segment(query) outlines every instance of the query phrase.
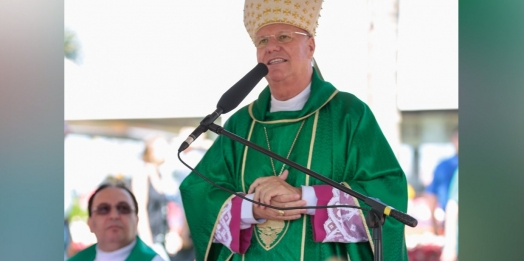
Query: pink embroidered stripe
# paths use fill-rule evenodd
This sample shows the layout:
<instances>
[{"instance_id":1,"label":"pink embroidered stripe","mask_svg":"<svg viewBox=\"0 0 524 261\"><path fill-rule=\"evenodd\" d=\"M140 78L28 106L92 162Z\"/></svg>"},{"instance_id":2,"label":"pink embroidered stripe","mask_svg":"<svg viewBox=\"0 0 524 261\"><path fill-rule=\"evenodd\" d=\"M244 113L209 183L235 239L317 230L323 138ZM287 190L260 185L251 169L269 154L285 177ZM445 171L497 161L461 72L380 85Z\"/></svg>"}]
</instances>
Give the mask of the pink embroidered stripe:
<instances>
[{"instance_id":1,"label":"pink embroidered stripe","mask_svg":"<svg viewBox=\"0 0 524 261\"><path fill-rule=\"evenodd\" d=\"M352 208L330 208L328 209L316 209L315 215L311 216L313 229L314 242L338 242L343 243L366 242L369 240L359 210ZM354 198L347 194L341 192L337 189L327 185L313 186L318 200L316 206L329 205L356 205Z\"/></svg>"},{"instance_id":2,"label":"pink embroidered stripe","mask_svg":"<svg viewBox=\"0 0 524 261\"><path fill-rule=\"evenodd\" d=\"M235 196L223 209L218 223L213 242L217 242L221 243L227 247L232 251L236 253L244 254L249 247L252 235L253 227L241 230L240 228L241 214L242 199Z\"/></svg>"}]
</instances>

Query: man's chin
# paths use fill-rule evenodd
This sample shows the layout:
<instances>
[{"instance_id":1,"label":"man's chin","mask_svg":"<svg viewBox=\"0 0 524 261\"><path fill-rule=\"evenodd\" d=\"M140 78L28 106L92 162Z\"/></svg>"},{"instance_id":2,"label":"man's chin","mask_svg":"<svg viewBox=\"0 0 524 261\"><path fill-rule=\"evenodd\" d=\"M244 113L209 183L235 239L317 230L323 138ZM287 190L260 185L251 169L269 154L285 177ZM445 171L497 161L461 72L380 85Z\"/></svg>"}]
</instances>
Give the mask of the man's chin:
<instances>
[{"instance_id":1,"label":"man's chin","mask_svg":"<svg viewBox=\"0 0 524 261\"><path fill-rule=\"evenodd\" d=\"M107 242L114 244L126 244L129 239L122 233L115 233L113 234L107 235Z\"/></svg>"},{"instance_id":2,"label":"man's chin","mask_svg":"<svg viewBox=\"0 0 524 261\"><path fill-rule=\"evenodd\" d=\"M268 82L279 82L284 80L286 75L281 71L279 71L269 72L266 78Z\"/></svg>"}]
</instances>

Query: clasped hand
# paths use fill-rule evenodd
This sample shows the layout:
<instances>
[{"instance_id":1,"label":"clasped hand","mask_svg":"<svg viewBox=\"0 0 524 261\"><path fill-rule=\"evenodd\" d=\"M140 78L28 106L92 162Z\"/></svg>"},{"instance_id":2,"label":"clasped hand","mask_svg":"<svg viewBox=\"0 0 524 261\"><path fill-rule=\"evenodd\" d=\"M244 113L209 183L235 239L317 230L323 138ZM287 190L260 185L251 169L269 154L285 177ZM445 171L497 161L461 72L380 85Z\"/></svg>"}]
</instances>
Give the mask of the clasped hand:
<instances>
[{"instance_id":1,"label":"clasped hand","mask_svg":"<svg viewBox=\"0 0 524 261\"><path fill-rule=\"evenodd\" d=\"M302 196L302 189L291 186L286 181L289 173L287 169L279 176L263 177L255 180L248 190L248 194L254 193L254 200L265 204L280 207L298 207L306 205L306 200L301 200ZM299 218L308 210L304 209L288 210L282 211L254 204L253 209L253 214L256 219L287 220L294 220Z\"/></svg>"}]
</instances>

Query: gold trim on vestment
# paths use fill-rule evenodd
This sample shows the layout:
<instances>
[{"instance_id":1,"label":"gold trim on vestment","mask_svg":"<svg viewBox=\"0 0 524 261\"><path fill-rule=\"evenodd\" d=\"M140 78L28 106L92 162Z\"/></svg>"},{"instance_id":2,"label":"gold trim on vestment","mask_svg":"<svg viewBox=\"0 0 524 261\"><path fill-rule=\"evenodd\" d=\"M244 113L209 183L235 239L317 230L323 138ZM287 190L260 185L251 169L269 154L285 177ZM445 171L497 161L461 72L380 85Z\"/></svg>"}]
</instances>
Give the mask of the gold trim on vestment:
<instances>
[{"instance_id":1,"label":"gold trim on vestment","mask_svg":"<svg viewBox=\"0 0 524 261\"><path fill-rule=\"evenodd\" d=\"M313 151L316 134L317 127L318 123L319 111L318 109L315 114L313 126L312 130L312 134L308 156L307 168L309 169L311 168ZM303 214L303 228L302 235L301 252L301 256L300 260L302 261L304 260L305 240L306 234L307 216ZM309 175L306 175L306 177L305 186L309 186Z\"/></svg>"},{"instance_id":2,"label":"gold trim on vestment","mask_svg":"<svg viewBox=\"0 0 524 261\"><path fill-rule=\"evenodd\" d=\"M304 126L305 120L302 122L292 143L288 153L286 157L286 159L289 159L289 157L292 151L301 131L302 127ZM278 175L277 174L274 162L272 157L270 157L270 160L273 171L275 176L280 176L283 172L286 165L285 163L283 164L281 169ZM268 149L271 153L269 138L266 127L265 126L263 127L267 143ZM283 211L282 214L280 215L283 215Z\"/></svg>"},{"instance_id":3,"label":"gold trim on vestment","mask_svg":"<svg viewBox=\"0 0 524 261\"><path fill-rule=\"evenodd\" d=\"M271 121L261 121L255 118L253 114L253 109L254 101L248 107L248 112L253 121L249 133L248 140L250 140L252 132L254 128L254 123L257 122L263 124L292 123L300 121L307 118L312 115L316 113L313 125L313 133L310 144L310 148L308 154L308 159L307 168L311 168L312 156L312 152L314 144L314 140L316 136L316 130L318 123L318 114L320 110L328 103L333 99L338 92L336 89L329 98L319 107L314 111L302 117L295 119L287 119ZM306 216L303 216L303 228L301 250L301 260L304 260L304 256L306 224L307 220ZM242 184L245 192L244 170L247 157L247 151L248 147L246 145L244 152L242 163ZM270 249L277 245L278 243L284 236L287 231L287 229L277 243L272 247L268 249ZM306 175L306 187L309 183L309 175ZM255 236L260 245L265 248L258 239L259 238ZM289 223L287 227L291 226Z\"/></svg>"},{"instance_id":4,"label":"gold trim on vestment","mask_svg":"<svg viewBox=\"0 0 524 261\"><path fill-rule=\"evenodd\" d=\"M211 233L211 236L207 247L205 256L204 260L207 260L211 246L211 245L213 242L214 237L218 223L219 223L222 211L228 202L230 202L235 195L232 195L228 197L224 202L218 213L216 221Z\"/></svg>"},{"instance_id":5,"label":"gold trim on vestment","mask_svg":"<svg viewBox=\"0 0 524 261\"><path fill-rule=\"evenodd\" d=\"M275 124L280 123L297 122L303 119L307 118L318 111L326 105L338 92L338 90L335 90L331 96L326 100L327 101L314 111L300 118L294 119L288 119L269 121L261 121L256 119L253 114L252 109L254 102L251 103L248 107L248 112L251 118L255 121L264 124Z\"/></svg>"},{"instance_id":6,"label":"gold trim on vestment","mask_svg":"<svg viewBox=\"0 0 524 261\"><path fill-rule=\"evenodd\" d=\"M280 242L287 232L290 225L288 221L269 220L263 224L257 224L255 230L255 236L259 245L263 247L267 251L273 248ZM310 168L312 161L312 152L316 135L316 130L318 123L319 108L314 112L315 114L312 132L312 136L309 149L307 167ZM304 260L304 253L307 219L305 215L303 218L303 223L301 249L301 260ZM245 191L244 171L247 158L247 145L243 155L242 166L242 185ZM253 120L248 137L249 141L254 128L254 123L259 121ZM309 176L306 174L305 186L309 186ZM300 119L304 119L307 117L303 117ZM265 230L269 233L264 233ZM293 120L288 122L294 122Z\"/></svg>"},{"instance_id":7,"label":"gold trim on vestment","mask_svg":"<svg viewBox=\"0 0 524 261\"><path fill-rule=\"evenodd\" d=\"M316 136L316 132L318 124L319 112L317 109L314 119L314 120L312 132L312 136L311 138L309 154L308 159L307 168L310 169L311 167L311 163L314 145L314 143ZM307 175L307 181L309 181L309 175Z\"/></svg>"},{"instance_id":8,"label":"gold trim on vestment","mask_svg":"<svg viewBox=\"0 0 524 261\"><path fill-rule=\"evenodd\" d=\"M287 232L289 225L289 221L284 221L268 220L262 224L256 224L256 228L254 228L255 232L255 237L260 246L261 246L267 251L271 249L278 244ZM242 185L244 192L246 192L245 186L245 179L244 179L248 148L249 147L245 146L242 162L242 169L241 173ZM250 141L254 128L256 121L252 121L247 140ZM258 235L259 230L264 231L271 232L265 235ZM272 247L271 245L275 240L281 233L284 233ZM280 231L276 232L276 236L270 233L274 232L272 228L280 229ZM259 237L263 237L264 242L260 242ZM269 242L270 243L266 246L265 242ZM284 232L281 230L285 228Z\"/></svg>"},{"instance_id":9,"label":"gold trim on vestment","mask_svg":"<svg viewBox=\"0 0 524 261\"><path fill-rule=\"evenodd\" d=\"M263 247L267 251L268 251L275 247L283 238L287 232L290 226L289 221L277 220L268 220L262 224L256 224L255 234L256 232L255 236L259 245ZM263 242L259 241L262 240Z\"/></svg>"},{"instance_id":10,"label":"gold trim on vestment","mask_svg":"<svg viewBox=\"0 0 524 261\"><path fill-rule=\"evenodd\" d=\"M306 229L307 219L306 215L303 215L303 224L301 246L300 260L303 261L304 261L304 255L305 245Z\"/></svg>"},{"instance_id":11,"label":"gold trim on vestment","mask_svg":"<svg viewBox=\"0 0 524 261\"><path fill-rule=\"evenodd\" d=\"M373 255L374 255L374 245L369 229L367 225L366 218L362 211L362 209L358 209L361 218L363 222L368 239L368 241L370 244ZM359 201L354 197L352 196L353 199L356 205L356 206L360 207ZM344 182L342 182L343 185L351 189L351 188L348 183Z\"/></svg>"},{"instance_id":12,"label":"gold trim on vestment","mask_svg":"<svg viewBox=\"0 0 524 261\"><path fill-rule=\"evenodd\" d=\"M247 158L247 151L249 147L245 145L244 152L242 163L241 175L241 179L243 191L244 193L248 193L247 192L245 188L244 176L245 170L245 162ZM249 141L251 137L254 128L255 122L254 120L251 125L249 133L247 139Z\"/></svg>"}]
</instances>

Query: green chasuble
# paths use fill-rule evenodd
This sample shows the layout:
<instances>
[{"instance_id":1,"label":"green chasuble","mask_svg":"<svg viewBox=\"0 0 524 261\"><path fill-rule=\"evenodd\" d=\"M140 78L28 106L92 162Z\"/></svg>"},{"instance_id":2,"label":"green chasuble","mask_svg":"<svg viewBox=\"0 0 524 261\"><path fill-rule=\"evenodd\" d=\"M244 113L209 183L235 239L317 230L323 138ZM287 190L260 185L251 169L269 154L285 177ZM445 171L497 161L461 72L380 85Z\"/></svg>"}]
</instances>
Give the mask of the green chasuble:
<instances>
[{"instance_id":1,"label":"green chasuble","mask_svg":"<svg viewBox=\"0 0 524 261\"><path fill-rule=\"evenodd\" d=\"M266 148L282 156L286 158L297 135L296 142L290 154L289 159L337 182L346 182L354 190L362 194L379 199L386 204L406 213L407 207L407 184L405 176L368 106L351 94L338 91L333 85L320 79L315 71L312 77L310 97L301 111L269 112L271 95L268 86L263 90L256 101L235 113L223 126L226 130ZM193 172L183 182L180 188L187 218L195 246L197 260L325 260L330 257L337 256L353 261L374 260L372 242L354 243L322 243L313 241L312 227L310 216L306 215L299 219L265 227L256 225L251 240L251 244L244 255L232 253L228 248L219 243L213 243L213 236L222 210L232 195L209 184ZM224 136L219 136L195 169L218 184L238 192L247 192L248 188L257 178L274 175L270 158ZM392 218L387 218L383 228L383 250L384 260L407 260L403 224ZM285 166L290 172L286 181L294 187L326 184L295 169ZM274 159L275 171L279 174L283 164ZM359 202L361 207L367 207L363 202ZM298 137L297 132L304 122Z\"/></svg>"}]
</instances>

